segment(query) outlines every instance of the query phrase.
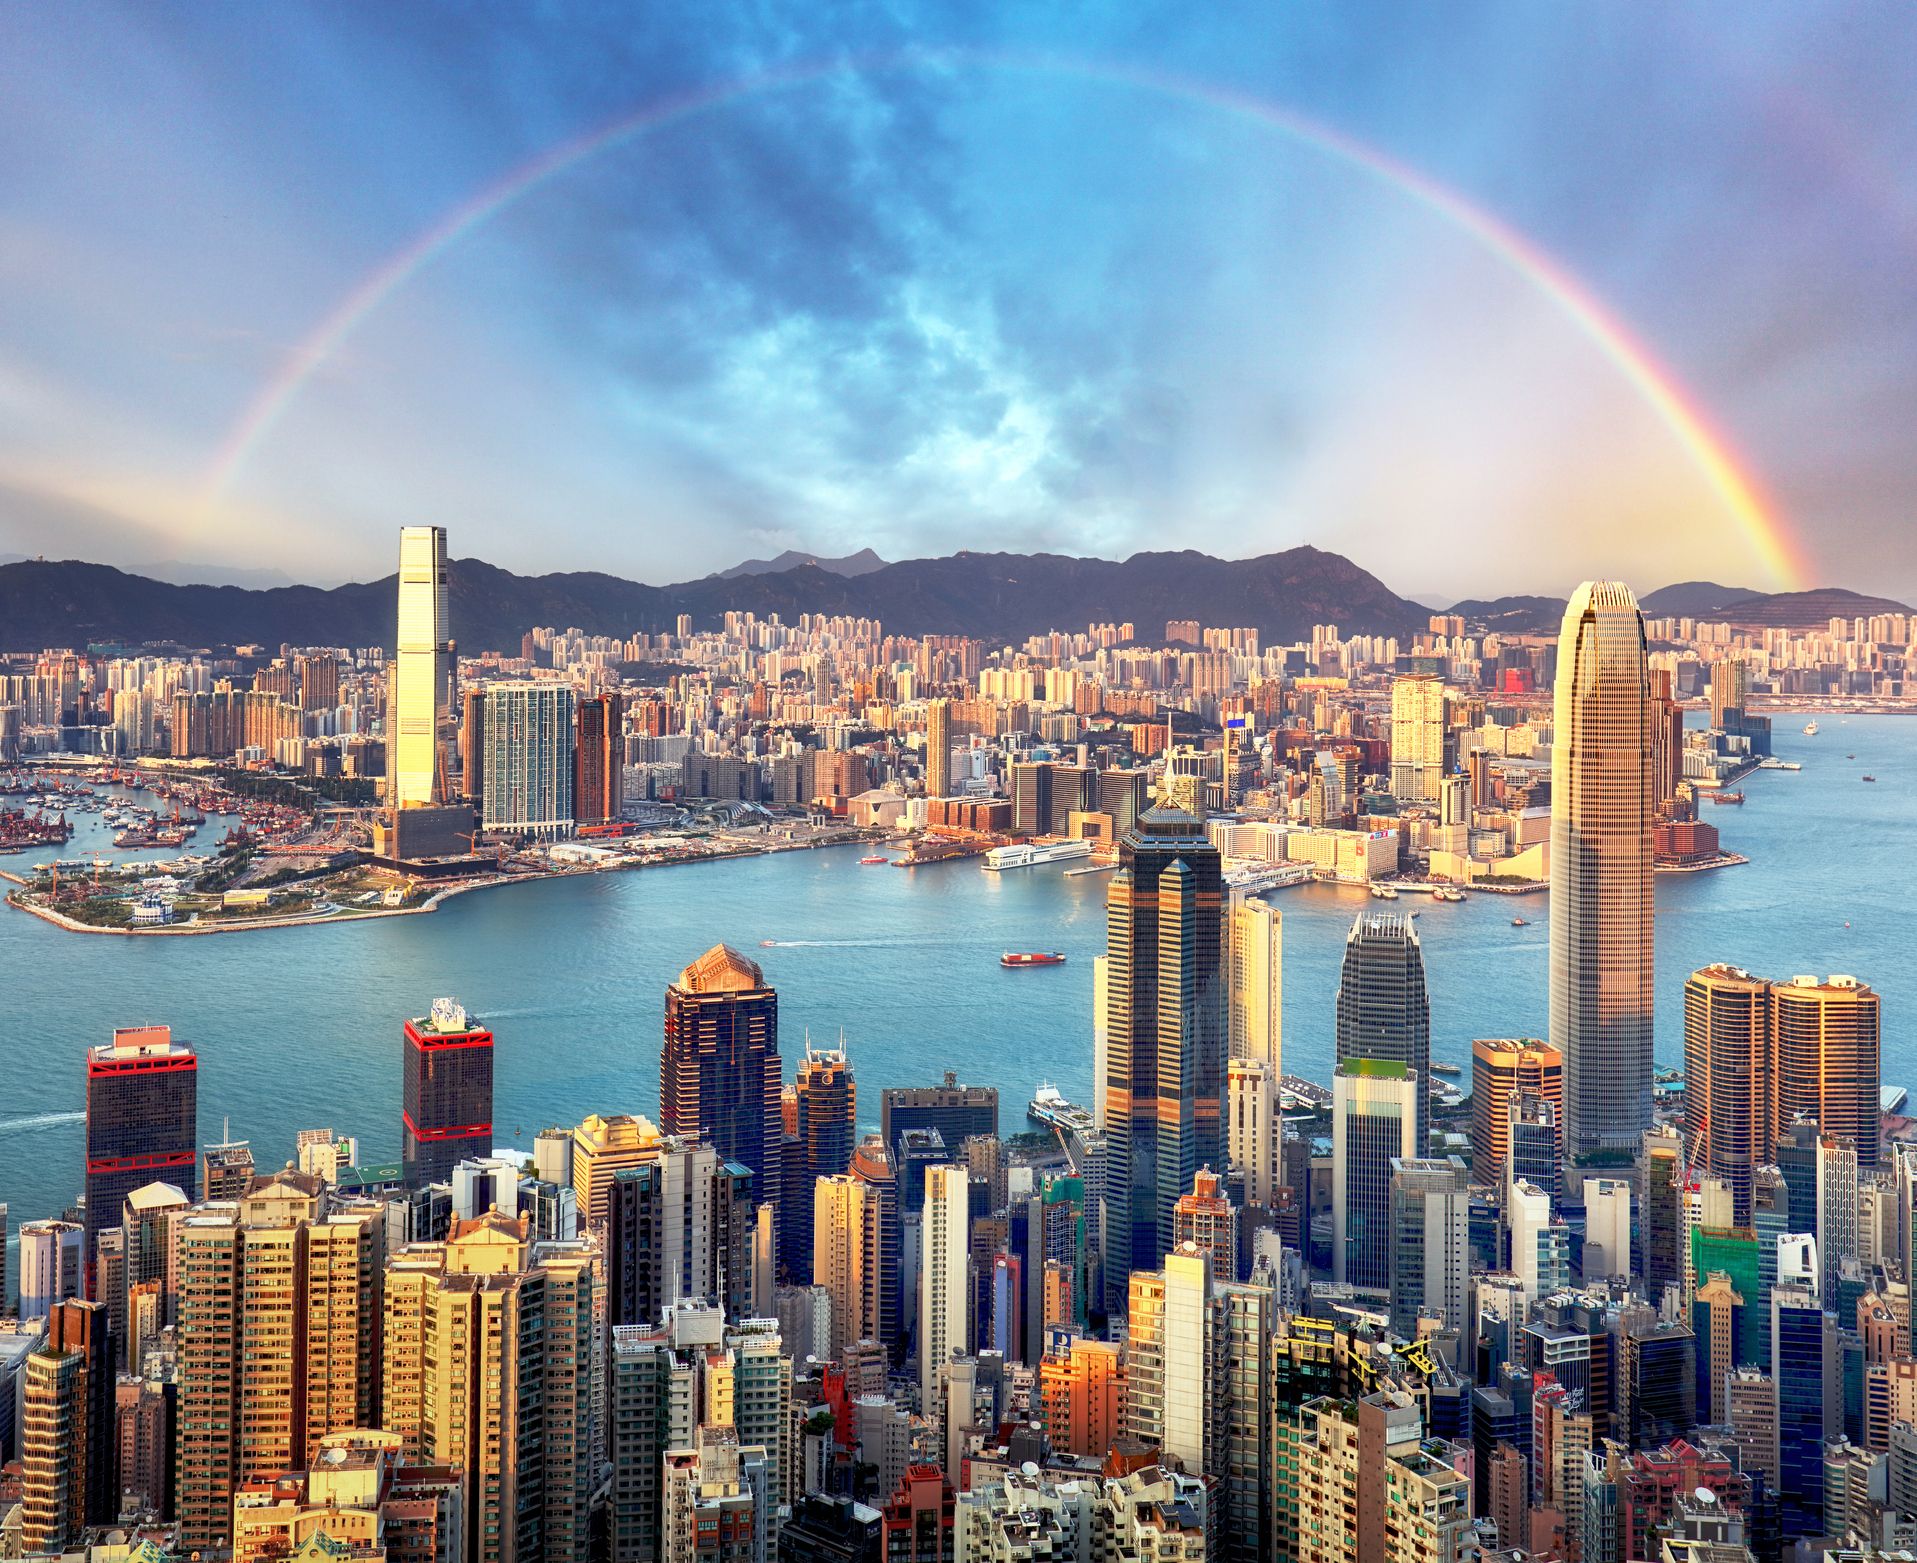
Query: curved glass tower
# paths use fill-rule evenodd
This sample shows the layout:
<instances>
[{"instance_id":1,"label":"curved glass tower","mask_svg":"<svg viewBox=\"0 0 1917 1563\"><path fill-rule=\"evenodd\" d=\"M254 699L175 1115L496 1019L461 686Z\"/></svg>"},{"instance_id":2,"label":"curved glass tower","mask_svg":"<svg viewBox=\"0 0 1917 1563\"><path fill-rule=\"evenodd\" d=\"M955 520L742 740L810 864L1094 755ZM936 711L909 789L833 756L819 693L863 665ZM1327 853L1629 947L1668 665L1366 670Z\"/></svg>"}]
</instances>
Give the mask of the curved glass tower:
<instances>
[{"instance_id":1,"label":"curved glass tower","mask_svg":"<svg viewBox=\"0 0 1917 1563\"><path fill-rule=\"evenodd\" d=\"M1550 1043L1564 1056L1565 1152L1571 1160L1632 1154L1651 1118L1653 1087L1653 717L1643 619L1631 591L1619 582L1586 582L1572 595L1563 618L1556 673L1552 779Z\"/></svg>"}]
</instances>

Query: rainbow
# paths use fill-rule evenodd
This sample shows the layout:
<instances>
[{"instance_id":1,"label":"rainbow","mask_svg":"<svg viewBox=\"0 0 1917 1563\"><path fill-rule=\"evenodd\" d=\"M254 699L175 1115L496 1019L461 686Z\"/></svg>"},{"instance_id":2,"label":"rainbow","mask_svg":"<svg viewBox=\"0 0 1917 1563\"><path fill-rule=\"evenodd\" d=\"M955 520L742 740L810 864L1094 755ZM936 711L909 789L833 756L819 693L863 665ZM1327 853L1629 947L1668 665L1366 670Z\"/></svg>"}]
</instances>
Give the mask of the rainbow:
<instances>
[{"instance_id":1,"label":"rainbow","mask_svg":"<svg viewBox=\"0 0 1917 1563\"><path fill-rule=\"evenodd\" d=\"M318 369L371 314L442 253L544 183L613 146L761 93L796 88L848 74L966 68L1063 76L1175 98L1255 123L1395 191L1471 238L1536 290L1611 364L1683 449L1775 583L1794 589L1806 579L1799 545L1729 442L1692 395L1625 321L1549 252L1461 192L1346 132L1264 99L1182 75L1104 62L949 50L922 50L780 68L658 99L526 160L446 212L357 283L289 353L234 422L208 467L201 493L210 507Z\"/></svg>"}]
</instances>

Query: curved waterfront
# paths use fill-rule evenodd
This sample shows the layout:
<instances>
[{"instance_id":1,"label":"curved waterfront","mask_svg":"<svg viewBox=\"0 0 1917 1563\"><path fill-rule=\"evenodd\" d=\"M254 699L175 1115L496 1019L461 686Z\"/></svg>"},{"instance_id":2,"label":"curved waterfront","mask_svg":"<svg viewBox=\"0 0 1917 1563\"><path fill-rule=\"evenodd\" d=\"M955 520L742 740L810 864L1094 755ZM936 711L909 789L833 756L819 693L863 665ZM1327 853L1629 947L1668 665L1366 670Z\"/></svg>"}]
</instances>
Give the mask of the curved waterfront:
<instances>
[{"instance_id":1,"label":"curved waterfront","mask_svg":"<svg viewBox=\"0 0 1917 1563\"><path fill-rule=\"evenodd\" d=\"M0 1040L0 1195L18 1221L59 1212L80 1188L83 1051L117 1024L168 1023L200 1052L200 1138L216 1139L225 1115L265 1167L289 1158L296 1129L325 1125L359 1136L366 1160L398 1157L400 1023L442 993L456 996L497 1032L495 1123L503 1144L592 1111L655 1111L663 987L682 965L721 938L747 949L779 990L788 1073L810 1035L835 1043L842 1026L863 1095L861 1121L875 1121L880 1086L934 1081L945 1067L1000 1088L1009 1132L1040 1078L1087 1102L1091 1084L1091 959L1102 950L1105 876L1045 868L989 874L972 859L907 871L860 865L856 849L828 849L525 883L458 896L428 915L190 939L101 939L69 933L11 908L0 912L0 972L7 1000ZM1658 878L1658 1060L1680 1061L1682 978L1699 964L1726 959L1772 976L1849 971L1885 995L1885 1081L1917 1081L1917 1052L1906 1035L1908 869L1917 859L1917 722L1893 717L1822 719L1818 738L1779 716L1778 752L1806 769L1752 774L1744 807L1704 807L1747 866ZM1539 1034L1546 1018L1547 898L1476 895L1450 906L1407 895L1396 906L1419 912L1432 1005L1434 1056L1467 1066L1473 1036ZM1285 916L1284 1064L1292 1072L1327 1079L1341 941L1366 898L1357 890L1314 886L1275 893ZM1006 949L1063 950L1065 966L1005 971L997 956Z\"/></svg>"}]
</instances>

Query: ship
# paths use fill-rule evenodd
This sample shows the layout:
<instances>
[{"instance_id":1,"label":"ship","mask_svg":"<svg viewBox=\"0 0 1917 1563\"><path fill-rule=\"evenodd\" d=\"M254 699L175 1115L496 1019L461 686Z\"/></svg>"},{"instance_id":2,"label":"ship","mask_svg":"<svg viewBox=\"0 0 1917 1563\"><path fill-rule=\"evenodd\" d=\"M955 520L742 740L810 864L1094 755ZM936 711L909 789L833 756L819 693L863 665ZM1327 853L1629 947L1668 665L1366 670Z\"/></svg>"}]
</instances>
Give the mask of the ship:
<instances>
[{"instance_id":1,"label":"ship","mask_svg":"<svg viewBox=\"0 0 1917 1563\"><path fill-rule=\"evenodd\" d=\"M1070 839L1047 843L1025 842L990 848L985 854L982 866L987 870L998 871L1087 858L1091 853L1091 842L1083 839Z\"/></svg>"},{"instance_id":2,"label":"ship","mask_svg":"<svg viewBox=\"0 0 1917 1563\"><path fill-rule=\"evenodd\" d=\"M1442 1060L1432 1060L1429 1067L1433 1073L1441 1075L1456 1076L1462 1073L1462 1067L1454 1062Z\"/></svg>"},{"instance_id":3,"label":"ship","mask_svg":"<svg viewBox=\"0 0 1917 1563\"><path fill-rule=\"evenodd\" d=\"M1797 772L1802 770L1800 762L1788 761L1772 756L1759 761L1758 768L1764 770Z\"/></svg>"},{"instance_id":4,"label":"ship","mask_svg":"<svg viewBox=\"0 0 1917 1563\"><path fill-rule=\"evenodd\" d=\"M1819 727L1816 721L1812 720L1805 725L1802 732L1807 736L1815 736L1819 731Z\"/></svg>"},{"instance_id":5,"label":"ship","mask_svg":"<svg viewBox=\"0 0 1917 1563\"><path fill-rule=\"evenodd\" d=\"M1511 921L1511 926L1516 927L1522 927L1529 926L1528 920L1514 916Z\"/></svg>"},{"instance_id":6,"label":"ship","mask_svg":"<svg viewBox=\"0 0 1917 1563\"><path fill-rule=\"evenodd\" d=\"M1007 969L1022 969L1028 967L1062 964L1068 959L1062 952L1004 952L1000 958L1000 964Z\"/></svg>"},{"instance_id":7,"label":"ship","mask_svg":"<svg viewBox=\"0 0 1917 1563\"><path fill-rule=\"evenodd\" d=\"M1395 900L1399 898L1399 893L1397 889L1389 884L1373 883L1369 892L1372 898L1383 900Z\"/></svg>"},{"instance_id":8,"label":"ship","mask_svg":"<svg viewBox=\"0 0 1917 1563\"><path fill-rule=\"evenodd\" d=\"M1082 1135L1096 1129L1096 1117L1090 1110L1070 1103L1053 1084L1042 1081L1028 1107L1028 1117L1035 1122L1055 1130Z\"/></svg>"},{"instance_id":9,"label":"ship","mask_svg":"<svg viewBox=\"0 0 1917 1563\"><path fill-rule=\"evenodd\" d=\"M881 854L862 857L859 861L861 865L882 865L888 863L889 859Z\"/></svg>"},{"instance_id":10,"label":"ship","mask_svg":"<svg viewBox=\"0 0 1917 1563\"><path fill-rule=\"evenodd\" d=\"M1741 791L1713 791L1706 794L1713 803L1719 804L1740 805L1745 802L1745 794Z\"/></svg>"},{"instance_id":11,"label":"ship","mask_svg":"<svg viewBox=\"0 0 1917 1563\"><path fill-rule=\"evenodd\" d=\"M1861 780L1867 783L1874 783L1877 779L1874 775L1866 773L1862 776Z\"/></svg>"},{"instance_id":12,"label":"ship","mask_svg":"<svg viewBox=\"0 0 1917 1563\"><path fill-rule=\"evenodd\" d=\"M1433 888L1432 898L1437 901L1449 903L1462 903L1465 899L1464 892L1455 886L1445 885Z\"/></svg>"}]
</instances>

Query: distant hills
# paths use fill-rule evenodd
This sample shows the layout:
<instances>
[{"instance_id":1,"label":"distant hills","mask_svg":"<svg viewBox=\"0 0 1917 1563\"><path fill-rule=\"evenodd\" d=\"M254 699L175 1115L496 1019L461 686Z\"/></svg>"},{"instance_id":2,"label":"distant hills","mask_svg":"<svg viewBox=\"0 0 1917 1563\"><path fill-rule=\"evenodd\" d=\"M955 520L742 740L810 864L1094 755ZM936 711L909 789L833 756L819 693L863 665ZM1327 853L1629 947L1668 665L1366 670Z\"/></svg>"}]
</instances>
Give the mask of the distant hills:
<instances>
[{"instance_id":1,"label":"distant hills","mask_svg":"<svg viewBox=\"0 0 1917 1563\"><path fill-rule=\"evenodd\" d=\"M1396 593L1339 553L1301 547L1245 560L1224 560L1194 551L1141 553L1122 561L1048 554L960 553L947 557L886 563L868 549L840 559L789 553L688 582L658 587L592 571L522 576L478 560L453 561L450 583L454 632L463 651L517 651L525 631L538 624L608 635L666 631L682 613L706 627L729 609L793 619L805 612L870 616L903 633L968 634L1010 643L1040 631L1106 621L1133 622L1142 640L1157 641L1167 620L1193 618L1215 626L1255 626L1267 643L1304 640L1314 624L1334 623L1347 633L1403 634L1425 626L1432 609ZM395 577L333 588L179 584L80 561L15 560L0 565L0 650L34 650L48 646L169 641L192 647L258 643L392 645ZM1643 605L1656 616L1723 617L1754 626L1811 628L1833 617L1909 610L1899 603L1836 589L1768 595L1706 582L1685 582L1647 594ZM1554 633L1562 616L1563 598L1523 596L1463 602L1448 610L1505 633Z\"/></svg>"}]
</instances>

